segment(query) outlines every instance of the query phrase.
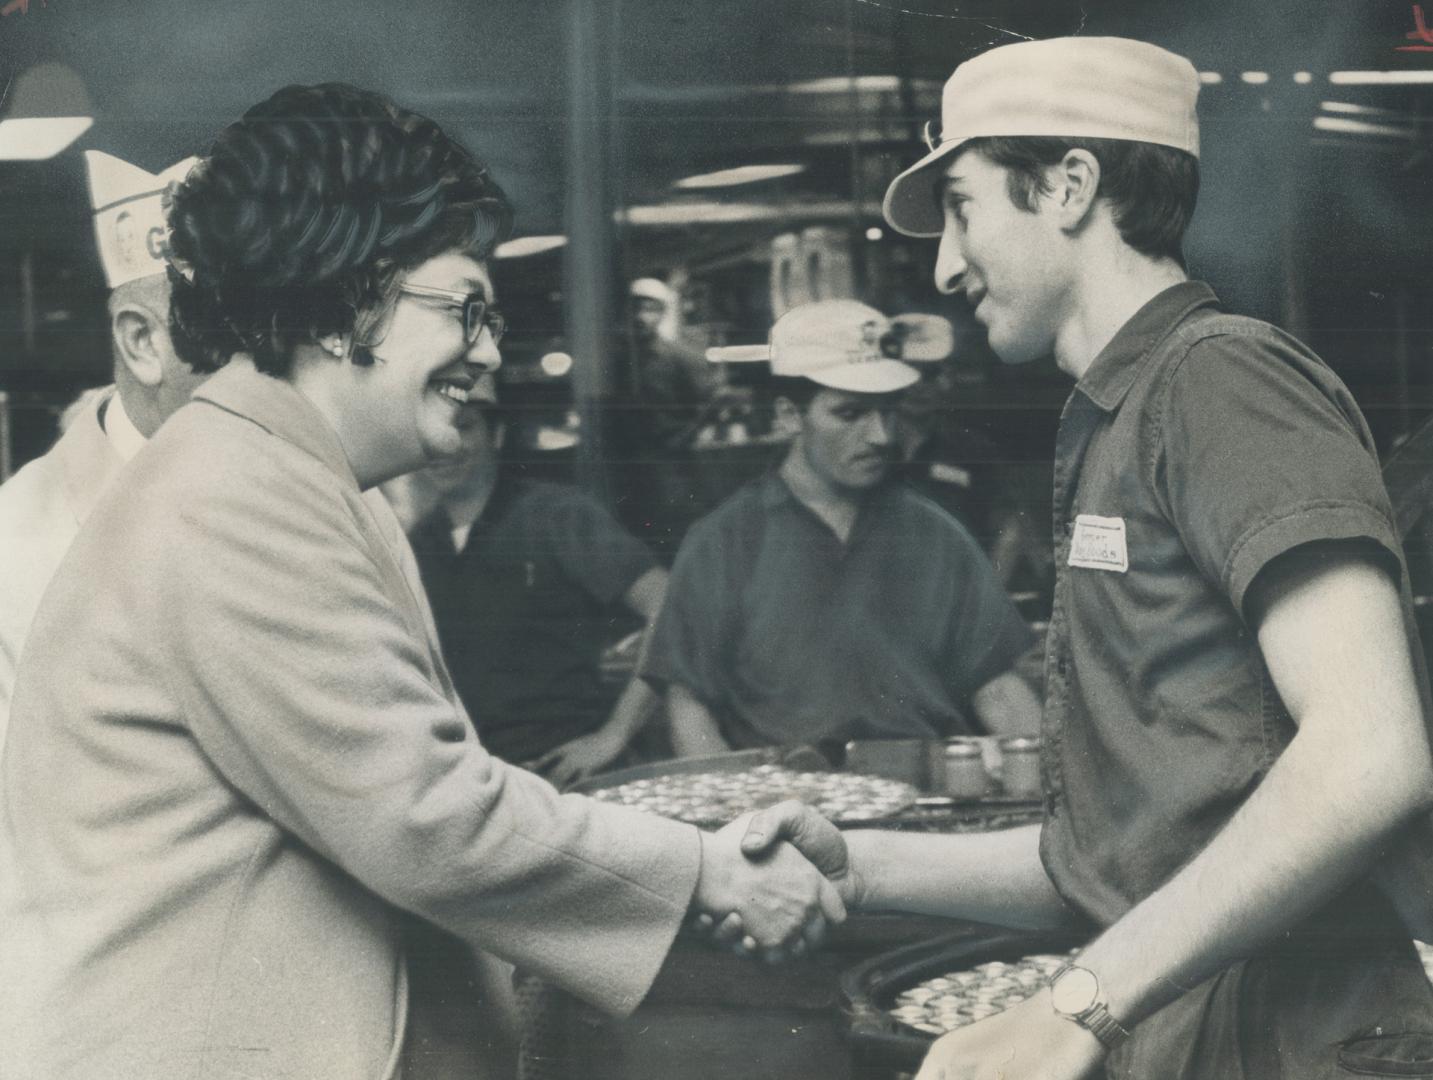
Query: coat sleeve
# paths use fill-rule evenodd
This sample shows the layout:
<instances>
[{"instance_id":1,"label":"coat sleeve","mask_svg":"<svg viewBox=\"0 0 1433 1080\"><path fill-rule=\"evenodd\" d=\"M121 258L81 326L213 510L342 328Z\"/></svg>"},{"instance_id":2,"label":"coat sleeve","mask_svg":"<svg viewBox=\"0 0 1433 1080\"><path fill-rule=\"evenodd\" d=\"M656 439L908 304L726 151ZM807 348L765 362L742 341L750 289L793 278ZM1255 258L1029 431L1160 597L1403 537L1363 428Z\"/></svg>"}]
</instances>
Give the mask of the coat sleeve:
<instances>
[{"instance_id":1,"label":"coat sleeve","mask_svg":"<svg viewBox=\"0 0 1433 1080\"><path fill-rule=\"evenodd\" d=\"M281 827L383 898L615 1012L630 1011L643 997L686 912L698 873L699 839L691 827L573 796L560 796L541 779L489 756L436 682L433 658L387 596L361 521L324 467L293 452L297 460L221 463L185 496L174 535L168 538L161 596L172 690L191 732L223 777Z\"/></svg>"}]
</instances>

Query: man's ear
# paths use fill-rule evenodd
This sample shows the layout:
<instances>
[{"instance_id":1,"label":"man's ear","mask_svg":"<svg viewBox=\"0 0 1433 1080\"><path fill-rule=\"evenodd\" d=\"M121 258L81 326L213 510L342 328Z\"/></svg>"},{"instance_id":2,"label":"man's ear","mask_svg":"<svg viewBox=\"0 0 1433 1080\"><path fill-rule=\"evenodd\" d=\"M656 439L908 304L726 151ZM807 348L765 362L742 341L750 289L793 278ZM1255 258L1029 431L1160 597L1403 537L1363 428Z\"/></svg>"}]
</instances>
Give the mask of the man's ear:
<instances>
[{"instance_id":1,"label":"man's ear","mask_svg":"<svg viewBox=\"0 0 1433 1080\"><path fill-rule=\"evenodd\" d=\"M1087 150L1077 147L1068 151L1062 160L1053 170L1054 189L1051 196L1062 227L1067 231L1078 231L1090 216L1095 204L1099 189L1101 170L1099 160Z\"/></svg>"},{"instance_id":2,"label":"man's ear","mask_svg":"<svg viewBox=\"0 0 1433 1080\"><path fill-rule=\"evenodd\" d=\"M112 337L120 359L133 377L142 385L156 388L163 380L164 370L162 351L167 330L158 323L156 314L141 304L127 303L114 310L111 317Z\"/></svg>"},{"instance_id":3,"label":"man's ear","mask_svg":"<svg viewBox=\"0 0 1433 1080\"><path fill-rule=\"evenodd\" d=\"M803 414L801 409L786 396L776 396L773 405L773 426L775 434L793 437L801 432L803 425Z\"/></svg>"}]
</instances>

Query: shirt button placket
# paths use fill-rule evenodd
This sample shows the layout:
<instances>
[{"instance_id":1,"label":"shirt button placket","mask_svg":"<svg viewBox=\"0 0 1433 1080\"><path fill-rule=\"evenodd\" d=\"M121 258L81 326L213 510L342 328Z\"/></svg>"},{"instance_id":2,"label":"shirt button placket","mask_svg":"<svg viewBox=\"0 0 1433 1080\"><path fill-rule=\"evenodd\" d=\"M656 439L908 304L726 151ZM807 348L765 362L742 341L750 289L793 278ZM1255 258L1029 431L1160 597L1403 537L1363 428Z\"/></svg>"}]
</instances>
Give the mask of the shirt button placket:
<instances>
[{"instance_id":1,"label":"shirt button placket","mask_svg":"<svg viewBox=\"0 0 1433 1080\"><path fill-rule=\"evenodd\" d=\"M1066 626L1065 596L1068 585L1066 571L1074 527L1073 519L1064 512L1070 501L1066 491L1067 477L1057 461L1055 491L1055 527L1056 581L1048 633L1049 662L1047 673L1048 681L1045 722L1042 726L1041 766L1045 792L1045 814L1052 817L1059 803L1063 785L1062 772L1059 763L1064 721L1068 705L1068 640Z\"/></svg>"}]
</instances>

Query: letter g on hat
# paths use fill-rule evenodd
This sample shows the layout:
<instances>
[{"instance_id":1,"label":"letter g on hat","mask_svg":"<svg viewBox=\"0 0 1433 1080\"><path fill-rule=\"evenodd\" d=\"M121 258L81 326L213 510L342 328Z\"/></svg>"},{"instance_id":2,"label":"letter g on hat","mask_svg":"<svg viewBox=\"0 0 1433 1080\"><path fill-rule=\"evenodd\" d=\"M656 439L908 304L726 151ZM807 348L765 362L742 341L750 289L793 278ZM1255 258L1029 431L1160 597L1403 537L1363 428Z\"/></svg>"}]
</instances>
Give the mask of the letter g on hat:
<instances>
[{"instance_id":1,"label":"letter g on hat","mask_svg":"<svg viewBox=\"0 0 1433 1080\"><path fill-rule=\"evenodd\" d=\"M84 153L97 243L107 284L111 290L124 283L164 271L166 224L162 202L167 187L183 180L199 159L189 157L156 175L109 154L91 150Z\"/></svg>"}]
</instances>

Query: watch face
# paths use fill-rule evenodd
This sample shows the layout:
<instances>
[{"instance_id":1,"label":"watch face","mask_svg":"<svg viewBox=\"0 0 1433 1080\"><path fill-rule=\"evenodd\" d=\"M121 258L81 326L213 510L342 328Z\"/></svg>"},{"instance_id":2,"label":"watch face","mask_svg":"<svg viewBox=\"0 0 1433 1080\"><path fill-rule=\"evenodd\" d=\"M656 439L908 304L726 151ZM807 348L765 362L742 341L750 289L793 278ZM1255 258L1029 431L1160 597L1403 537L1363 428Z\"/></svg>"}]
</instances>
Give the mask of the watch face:
<instances>
[{"instance_id":1,"label":"watch face","mask_svg":"<svg viewBox=\"0 0 1433 1080\"><path fill-rule=\"evenodd\" d=\"M1077 966L1072 966L1057 976L1051 985L1052 1003L1056 1011L1071 1016L1084 1012L1098 1002L1099 984L1094 974L1088 970Z\"/></svg>"}]
</instances>

